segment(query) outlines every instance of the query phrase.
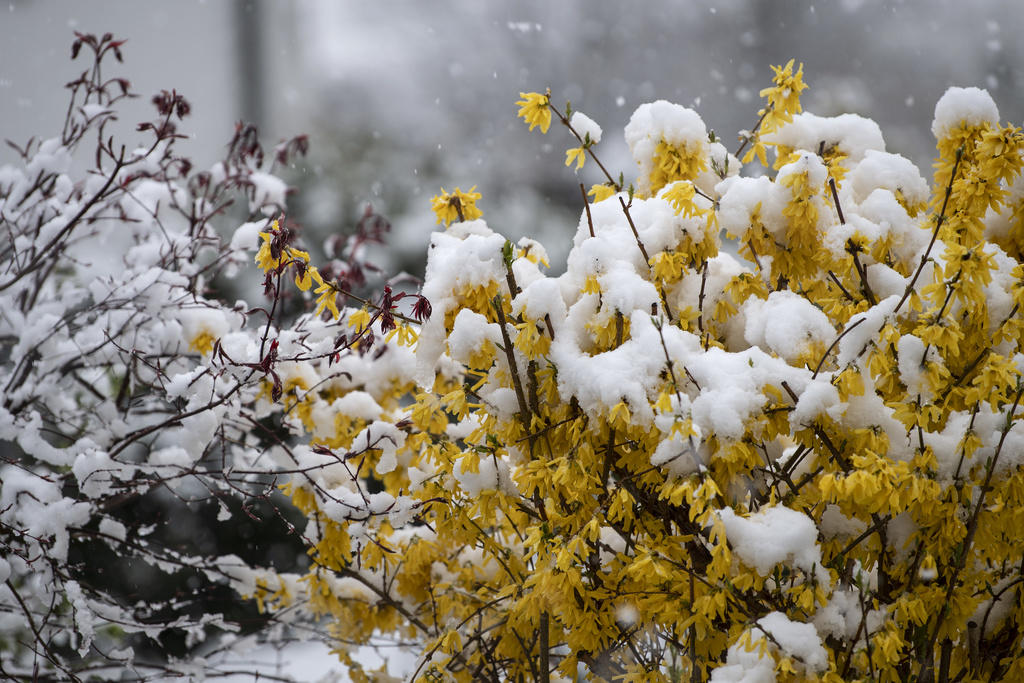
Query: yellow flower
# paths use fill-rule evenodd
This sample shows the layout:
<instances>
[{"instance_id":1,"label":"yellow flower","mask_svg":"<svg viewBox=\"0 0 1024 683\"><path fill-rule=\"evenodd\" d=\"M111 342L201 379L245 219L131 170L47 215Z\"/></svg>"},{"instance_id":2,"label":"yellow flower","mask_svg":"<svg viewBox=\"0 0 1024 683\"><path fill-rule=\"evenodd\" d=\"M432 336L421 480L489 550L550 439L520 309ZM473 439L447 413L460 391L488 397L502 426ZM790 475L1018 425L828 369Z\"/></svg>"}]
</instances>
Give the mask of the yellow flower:
<instances>
[{"instance_id":1,"label":"yellow flower","mask_svg":"<svg viewBox=\"0 0 1024 683\"><path fill-rule=\"evenodd\" d=\"M202 329L189 343L189 348L204 355L211 353L216 339L210 332Z\"/></svg>"},{"instance_id":2,"label":"yellow flower","mask_svg":"<svg viewBox=\"0 0 1024 683\"><path fill-rule=\"evenodd\" d=\"M775 74L773 81L776 86L760 90L760 96L768 98L770 108L781 123L791 121L791 115L802 111L799 99L800 93L808 87L802 80L802 62L794 75L793 70L794 60L792 59L783 67L771 66Z\"/></svg>"},{"instance_id":3,"label":"yellow flower","mask_svg":"<svg viewBox=\"0 0 1024 683\"><path fill-rule=\"evenodd\" d=\"M986 169L985 176L996 178L1002 181L1008 181L1020 173L1022 161L1020 153L1024 140L1020 129L1011 125L1002 128L996 127L987 129L978 144L977 153Z\"/></svg>"},{"instance_id":4,"label":"yellow flower","mask_svg":"<svg viewBox=\"0 0 1024 683\"><path fill-rule=\"evenodd\" d=\"M447 226L456 221L473 220L482 217L482 212L476 207L475 202L481 198L481 194L473 191L477 188L473 185L468 192L462 192L458 186L451 194L441 188L441 194L433 197L431 201L432 208L436 215L438 224L443 223Z\"/></svg>"},{"instance_id":5,"label":"yellow flower","mask_svg":"<svg viewBox=\"0 0 1024 683\"><path fill-rule=\"evenodd\" d=\"M859 370L854 366L849 366L836 375L833 382L839 391L840 397L845 400L848 396L863 396L865 389L863 378Z\"/></svg>"},{"instance_id":6,"label":"yellow flower","mask_svg":"<svg viewBox=\"0 0 1024 683\"><path fill-rule=\"evenodd\" d=\"M682 144L676 145L663 140L657 145L652 161L654 165L650 175L651 194L658 192L663 187L675 181L682 180L693 180L703 171L707 168L708 162L703 146Z\"/></svg>"},{"instance_id":7,"label":"yellow flower","mask_svg":"<svg viewBox=\"0 0 1024 683\"><path fill-rule=\"evenodd\" d=\"M439 645L439 649L447 654L454 654L461 650L461 637L457 631L452 631L445 634L441 640Z\"/></svg>"},{"instance_id":8,"label":"yellow flower","mask_svg":"<svg viewBox=\"0 0 1024 683\"><path fill-rule=\"evenodd\" d=\"M594 184L587 194L593 197L593 204L604 200L616 194L616 190L614 187L607 184Z\"/></svg>"},{"instance_id":9,"label":"yellow flower","mask_svg":"<svg viewBox=\"0 0 1024 683\"><path fill-rule=\"evenodd\" d=\"M663 251L650 258L650 265L656 279L666 282L671 283L678 281L682 276L684 272L686 264L685 254L677 252Z\"/></svg>"},{"instance_id":10,"label":"yellow flower","mask_svg":"<svg viewBox=\"0 0 1024 683\"><path fill-rule=\"evenodd\" d=\"M255 263L265 272L278 269L283 265L293 267L295 271L294 280L297 287L303 291L308 291L313 281L322 282L315 267L311 266L309 252L285 246L278 255L274 257L272 245L274 240L279 234L279 221L274 221L269 232L260 232L261 244L254 258Z\"/></svg>"},{"instance_id":11,"label":"yellow flower","mask_svg":"<svg viewBox=\"0 0 1024 683\"><path fill-rule=\"evenodd\" d=\"M620 429L624 430L628 428L631 421L631 415L628 406L621 400L610 409L608 420L609 424Z\"/></svg>"},{"instance_id":12,"label":"yellow flower","mask_svg":"<svg viewBox=\"0 0 1024 683\"><path fill-rule=\"evenodd\" d=\"M281 256L275 259L272 254L271 248L271 244L278 229L278 222L274 221L269 232L260 232L261 244L254 258L255 263L265 272L274 269L280 264Z\"/></svg>"},{"instance_id":13,"label":"yellow flower","mask_svg":"<svg viewBox=\"0 0 1024 683\"><path fill-rule=\"evenodd\" d=\"M577 172L583 167L586 157L585 147L578 147L572 148L566 151L566 158L565 165L570 166L575 160Z\"/></svg>"},{"instance_id":14,"label":"yellow flower","mask_svg":"<svg viewBox=\"0 0 1024 683\"><path fill-rule=\"evenodd\" d=\"M744 156L742 160L744 164L749 163L752 159L756 157L761 165L766 167L768 166L767 155L767 149L764 143L759 140L756 140Z\"/></svg>"},{"instance_id":15,"label":"yellow flower","mask_svg":"<svg viewBox=\"0 0 1024 683\"><path fill-rule=\"evenodd\" d=\"M310 256L308 252L290 247L287 247L285 251L288 258L292 261L303 261L306 263L310 263Z\"/></svg>"},{"instance_id":16,"label":"yellow flower","mask_svg":"<svg viewBox=\"0 0 1024 683\"><path fill-rule=\"evenodd\" d=\"M411 325L402 323L398 325L385 337L386 341L391 341L391 339L397 336L399 345L409 347L413 347L418 339L418 333Z\"/></svg>"},{"instance_id":17,"label":"yellow flower","mask_svg":"<svg viewBox=\"0 0 1024 683\"><path fill-rule=\"evenodd\" d=\"M698 214L700 210L694 205L695 188L692 182L688 181L677 181L666 190L663 196L665 200L669 201L672 205L677 215L682 214L687 217L691 217Z\"/></svg>"},{"instance_id":18,"label":"yellow flower","mask_svg":"<svg viewBox=\"0 0 1024 683\"><path fill-rule=\"evenodd\" d=\"M371 319L369 314L365 309L361 309L352 313L348 316L347 325L350 327L360 331L367 327Z\"/></svg>"},{"instance_id":19,"label":"yellow flower","mask_svg":"<svg viewBox=\"0 0 1024 683\"><path fill-rule=\"evenodd\" d=\"M517 115L525 120L529 124L531 132L535 126L539 126L542 133L547 133L551 122L550 99L549 95L535 92L527 93L521 91L520 96L524 98L515 103L521 106Z\"/></svg>"},{"instance_id":20,"label":"yellow flower","mask_svg":"<svg viewBox=\"0 0 1024 683\"><path fill-rule=\"evenodd\" d=\"M547 353L550 347L550 338L541 334L537 326L534 322L528 320L517 325L518 332L514 341L514 346L518 349L529 359L533 360Z\"/></svg>"},{"instance_id":21,"label":"yellow flower","mask_svg":"<svg viewBox=\"0 0 1024 683\"><path fill-rule=\"evenodd\" d=\"M303 268L296 267L295 283L298 288L303 291L308 291L315 279L318 285L324 283L317 270L314 266L307 265Z\"/></svg>"},{"instance_id":22,"label":"yellow flower","mask_svg":"<svg viewBox=\"0 0 1024 683\"><path fill-rule=\"evenodd\" d=\"M332 284L321 280L321 284L316 288L315 292L318 296L316 303L317 307L315 315L319 315L325 310L329 310L335 321L340 317L340 313L337 307L336 300L336 296L337 292Z\"/></svg>"}]
</instances>

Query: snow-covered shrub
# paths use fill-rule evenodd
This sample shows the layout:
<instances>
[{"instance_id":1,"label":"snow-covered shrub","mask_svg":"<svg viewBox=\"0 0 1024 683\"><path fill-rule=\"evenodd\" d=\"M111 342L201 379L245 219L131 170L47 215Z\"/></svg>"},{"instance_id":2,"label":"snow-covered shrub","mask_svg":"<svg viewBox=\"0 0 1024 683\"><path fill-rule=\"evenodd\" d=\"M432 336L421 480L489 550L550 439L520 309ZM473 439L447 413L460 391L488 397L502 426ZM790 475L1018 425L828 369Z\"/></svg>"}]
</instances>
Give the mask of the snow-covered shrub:
<instances>
[{"instance_id":1,"label":"snow-covered shrub","mask_svg":"<svg viewBox=\"0 0 1024 683\"><path fill-rule=\"evenodd\" d=\"M268 578L261 600L274 609L299 604L328 617L344 660L353 645L387 632L419 649L418 680L573 680L579 673L616 680L1018 680L1023 676L1020 524L1024 513L1024 434L1020 425L1024 287L1024 181L1019 181L1024 135L1000 123L995 104L983 90L951 88L937 104L933 126L939 153L931 189L912 162L887 151L877 124L852 114L828 118L801 112L802 71L778 66L757 124L731 155L694 111L661 100L637 108L625 132L640 173L627 188L594 155L602 131L589 117L556 108L549 93L523 93L519 114L543 133L557 120L576 138L565 165L597 164L608 180L590 189L563 275L548 275L544 247L527 238L514 245L487 227L474 190L444 192L433 200L441 230L431 240L423 292L434 308L409 357L384 376L361 355L340 366L366 388L340 381L296 395L296 410L311 437L286 488L307 517L313 567L305 577ZM418 332L370 308L342 315L354 336L385 332L410 345Z\"/></svg>"},{"instance_id":2,"label":"snow-covered shrub","mask_svg":"<svg viewBox=\"0 0 1024 683\"><path fill-rule=\"evenodd\" d=\"M293 468L291 424L301 419L296 400L318 383L361 386L368 374L355 371L373 338L364 335L357 353L336 325L310 315L281 315L296 302L281 282L309 258L294 246L295 230L271 218L282 213L288 186L273 173L307 146L302 136L283 143L265 156L252 127L240 123L222 161L199 173L175 152L178 122L190 113L187 101L175 91L153 97L158 119L137 126L142 143L134 149L120 145L109 131L124 98L133 97L127 80L105 74L113 56L120 62L122 41L78 34L71 55L91 57L87 70L69 85L72 100L60 135L18 148L20 162L0 168L0 541L0 672L5 678L150 677L203 671L235 636L203 642L215 629L245 633L269 623L233 607L242 603L226 584L261 590L270 538L252 563L226 549L233 534L261 510L260 535L289 535L287 515L275 520L275 471ZM347 290L365 290L364 244L382 239L387 221L368 211L354 237L337 245L328 283L318 290L320 304L334 311ZM227 297L236 274L251 272L260 232L274 230L270 251L287 260L268 270L264 282L267 303L253 305ZM187 528L199 504L218 513L222 545L198 542L211 536L210 529ZM175 664L169 655L204 654L209 659ZM161 602L140 598L160 593L139 582L167 585ZM378 356L391 348L383 342L373 351Z\"/></svg>"},{"instance_id":3,"label":"snow-covered shrub","mask_svg":"<svg viewBox=\"0 0 1024 683\"><path fill-rule=\"evenodd\" d=\"M549 93L522 93L520 116L544 134L558 120L574 137L565 165L596 166L605 176L583 208L563 275L549 275L545 248L531 238L512 243L487 227L475 188L440 193L432 204L443 229L432 236L422 294L412 297L386 284L378 295L365 294L364 244L381 239L387 223L368 211L353 237L327 249L338 257L318 267L281 214L287 186L273 175L274 163L306 144L297 138L266 160L251 128L239 127L224 162L197 174L172 149L187 103L174 91L154 99L161 118L140 128L151 141L129 154L104 132L128 83L100 75L103 56L121 57L117 40L79 36L97 60L77 82L63 135L23 149L21 166L0 168L0 383L0 438L8 447L0 477L0 661L4 675L128 676L204 673L231 638L201 644L213 629L239 630L239 624L184 594L155 605L133 602L91 567L89 553L102 545L172 576L182 571L229 586L275 618L277 638L304 617L324 617L335 648L356 681L369 679L353 651L383 635L418 651L418 680L571 680L579 675L622 680L1018 680L1023 677L1020 525L1024 514L1024 437L1019 426L1024 366L1024 189L1020 130L999 124L995 103L980 89L951 89L938 101L933 126L939 153L932 189L911 162L888 151L875 123L853 115L825 118L801 112L802 70L778 66L757 123L732 155L694 111L661 100L639 107L624 131L640 173L627 187L594 154L603 130L585 114L556 108ZM189 552L126 512L125 502L168 491L167 499L217 499L225 525L280 488L306 521L291 531L309 548L309 571L282 571L226 551ZM149 659L134 631L152 640L185 633L193 660ZM228 301L228 276L262 271L264 304ZM213 228L238 193L248 200L249 219L223 240ZM84 150L91 169L73 181Z\"/></svg>"}]
</instances>

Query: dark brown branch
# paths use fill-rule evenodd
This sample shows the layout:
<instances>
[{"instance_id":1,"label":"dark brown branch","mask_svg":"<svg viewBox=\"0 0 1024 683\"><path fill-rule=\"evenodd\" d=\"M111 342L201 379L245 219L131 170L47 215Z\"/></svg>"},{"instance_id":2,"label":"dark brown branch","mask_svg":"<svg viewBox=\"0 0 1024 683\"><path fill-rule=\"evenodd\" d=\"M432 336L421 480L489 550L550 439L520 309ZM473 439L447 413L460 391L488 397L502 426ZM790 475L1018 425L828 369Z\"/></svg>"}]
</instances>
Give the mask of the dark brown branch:
<instances>
[{"instance_id":1,"label":"dark brown branch","mask_svg":"<svg viewBox=\"0 0 1024 683\"><path fill-rule=\"evenodd\" d=\"M638 246L644 258L645 264L649 264L650 258L646 249L638 233L637 229L629 211L629 206L620 195L618 199L627 219ZM630 205L632 200L631 198Z\"/></svg>"},{"instance_id":2,"label":"dark brown branch","mask_svg":"<svg viewBox=\"0 0 1024 683\"><path fill-rule=\"evenodd\" d=\"M579 186L587 218L590 236L595 238L595 233L591 210L587 197L584 185L580 182Z\"/></svg>"},{"instance_id":3,"label":"dark brown branch","mask_svg":"<svg viewBox=\"0 0 1024 683\"><path fill-rule=\"evenodd\" d=\"M497 316L507 361L519 407L521 419L525 430L528 432L530 427L530 414L514 354L513 345L507 330L507 323L502 306L501 297L496 297L491 301Z\"/></svg>"}]
</instances>

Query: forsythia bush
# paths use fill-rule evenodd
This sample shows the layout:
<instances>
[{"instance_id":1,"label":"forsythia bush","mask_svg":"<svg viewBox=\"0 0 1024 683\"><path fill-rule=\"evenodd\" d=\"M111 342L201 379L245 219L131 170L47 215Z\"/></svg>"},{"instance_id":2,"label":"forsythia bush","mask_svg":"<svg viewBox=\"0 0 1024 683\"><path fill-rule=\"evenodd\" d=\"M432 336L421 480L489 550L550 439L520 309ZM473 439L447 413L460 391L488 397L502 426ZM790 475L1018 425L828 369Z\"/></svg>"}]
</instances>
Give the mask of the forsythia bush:
<instances>
[{"instance_id":1,"label":"forsythia bush","mask_svg":"<svg viewBox=\"0 0 1024 683\"><path fill-rule=\"evenodd\" d=\"M519 114L544 134L556 119L576 138L565 165L596 163L608 178L584 208L563 275L547 276L545 249L531 239L509 242L482 221L476 191L441 192L432 205L445 229L432 236L423 291L434 313L418 330L375 307L329 313L356 337L382 331L416 354L392 353L392 375L352 373L344 385L297 373L285 392L309 437L285 488L308 517L313 567L306 576L259 575L248 586L266 606L291 605L301 594L315 614L326 615L344 660L351 645L390 632L421 649L416 680L573 680L578 675L628 681L921 680L1022 680L1024 433L1020 425L1024 329L1024 181L1019 181L1024 135L1000 122L996 106L984 90L951 88L938 102L932 127L939 148L931 190L913 163L888 151L876 123L852 114L828 118L801 112L802 71L790 63L776 71L757 125L731 155L694 111L661 100L637 108L624 132L640 173L629 188L609 175L594 153L602 130L586 115L556 108L549 93L523 93ZM266 230L257 262L269 273L294 274L300 288L323 283L302 252L274 250L277 231ZM741 176L742 163L758 159L763 169Z\"/></svg>"}]
</instances>

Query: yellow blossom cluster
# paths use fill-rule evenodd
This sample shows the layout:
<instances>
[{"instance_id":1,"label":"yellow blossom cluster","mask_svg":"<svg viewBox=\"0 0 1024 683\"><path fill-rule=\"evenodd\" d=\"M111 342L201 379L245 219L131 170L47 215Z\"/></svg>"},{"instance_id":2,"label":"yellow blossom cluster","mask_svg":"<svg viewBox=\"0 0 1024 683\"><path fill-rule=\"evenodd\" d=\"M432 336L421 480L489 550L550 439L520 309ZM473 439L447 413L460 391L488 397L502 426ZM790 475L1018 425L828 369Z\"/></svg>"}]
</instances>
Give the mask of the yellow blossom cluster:
<instances>
[{"instance_id":1,"label":"yellow blossom cluster","mask_svg":"<svg viewBox=\"0 0 1024 683\"><path fill-rule=\"evenodd\" d=\"M760 96L767 99L766 105L758 112L760 118L758 124L750 135L751 146L742 160L746 164L756 156L762 165L767 166L767 144L760 138L765 134L775 131L782 125L791 121L793 114L801 112L800 93L809 86L803 82L803 67L801 63L794 74L793 70L794 62L791 58L785 66L773 66L774 75L773 86L760 91Z\"/></svg>"},{"instance_id":2,"label":"yellow blossom cluster","mask_svg":"<svg viewBox=\"0 0 1024 683\"><path fill-rule=\"evenodd\" d=\"M1024 134L998 121L986 93L951 90L936 109L939 159L929 201L920 174L908 161L881 148L856 148L859 132L809 149L748 137L769 175L742 176L739 163L682 108L647 109L631 123L644 191L624 191L613 181L592 187L562 276L545 273L543 249L529 239L514 244L476 220L474 191L435 196L433 209L448 228L433 235L423 291L435 309L389 382L357 390L296 388L297 410L314 446L285 488L307 518L312 568L306 577L264 576L253 594L268 609L299 603L326 619L355 680L373 680L350 655L351 647L387 632L418 649L415 681L538 680L700 681L712 680L849 681L1024 680L1024 546L1019 539L1024 517L1024 277L1020 179ZM803 72L787 63L764 92L761 133L798 126ZM546 133L551 117L550 94L522 93L520 116ZM290 261L318 282L305 254L289 249L274 254L267 234L257 262L266 270ZM670 145L662 131L682 131Z\"/></svg>"},{"instance_id":3,"label":"yellow blossom cluster","mask_svg":"<svg viewBox=\"0 0 1024 683\"><path fill-rule=\"evenodd\" d=\"M436 215L438 224L449 225L457 221L474 220L482 216L482 211L476 206L476 202L481 198L481 193L475 192L476 186L472 186L468 192L462 192L457 186L453 192L449 193L442 188L441 194L432 198L431 203L432 208Z\"/></svg>"},{"instance_id":4,"label":"yellow blossom cluster","mask_svg":"<svg viewBox=\"0 0 1024 683\"><path fill-rule=\"evenodd\" d=\"M693 149L687 145L675 145L663 140L658 143L653 160L653 168L649 180L651 192L655 193L670 182L682 180L692 182L707 165L707 159L700 148Z\"/></svg>"},{"instance_id":5,"label":"yellow blossom cluster","mask_svg":"<svg viewBox=\"0 0 1024 683\"><path fill-rule=\"evenodd\" d=\"M518 113L529 125L529 130L539 127L542 134L547 134L551 120L550 95L534 92L526 93L521 91L520 95L521 99L516 104L520 106Z\"/></svg>"},{"instance_id":6,"label":"yellow blossom cluster","mask_svg":"<svg viewBox=\"0 0 1024 683\"><path fill-rule=\"evenodd\" d=\"M316 286L316 316L328 310L335 321L341 316L336 301L338 290L330 281L324 280L316 266L311 264L309 253L286 245L278 247L275 241L280 239L282 232L278 221L274 221L269 231L259 233L261 242L255 258L256 263L265 273L281 269L290 269L294 276L295 285L302 291L308 291L315 282Z\"/></svg>"}]
</instances>

